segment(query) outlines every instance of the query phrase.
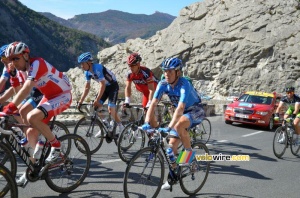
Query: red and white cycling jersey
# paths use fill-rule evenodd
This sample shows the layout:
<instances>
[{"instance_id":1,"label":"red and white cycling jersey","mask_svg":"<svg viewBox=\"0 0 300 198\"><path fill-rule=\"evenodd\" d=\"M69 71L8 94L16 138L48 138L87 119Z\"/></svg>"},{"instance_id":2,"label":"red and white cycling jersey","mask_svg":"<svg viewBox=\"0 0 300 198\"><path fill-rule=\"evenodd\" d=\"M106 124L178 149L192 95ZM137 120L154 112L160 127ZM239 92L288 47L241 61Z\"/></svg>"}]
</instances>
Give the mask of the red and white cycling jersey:
<instances>
[{"instance_id":1,"label":"red and white cycling jersey","mask_svg":"<svg viewBox=\"0 0 300 198\"><path fill-rule=\"evenodd\" d=\"M154 83L155 88L156 86L158 81L157 80L153 74L153 73L149 68L141 66L139 71L138 74L135 74L130 71L127 76L127 81L130 81L134 83L136 87L137 90L143 93L149 93L149 91L148 84L153 83Z\"/></svg>"},{"instance_id":2,"label":"red and white cycling jersey","mask_svg":"<svg viewBox=\"0 0 300 198\"><path fill-rule=\"evenodd\" d=\"M47 98L52 98L66 92L70 92L72 88L66 75L59 71L49 63L43 59L41 58L31 58L30 61L30 68L29 70L27 79L32 80L36 82L36 88L39 89L42 94Z\"/></svg>"}]
</instances>

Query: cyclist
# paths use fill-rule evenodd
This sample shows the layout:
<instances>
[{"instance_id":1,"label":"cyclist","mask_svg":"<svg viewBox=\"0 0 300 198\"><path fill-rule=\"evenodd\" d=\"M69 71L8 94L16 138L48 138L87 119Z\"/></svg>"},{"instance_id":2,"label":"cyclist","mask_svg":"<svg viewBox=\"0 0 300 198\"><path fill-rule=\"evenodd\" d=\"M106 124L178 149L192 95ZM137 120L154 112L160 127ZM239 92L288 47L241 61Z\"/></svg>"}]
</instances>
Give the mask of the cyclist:
<instances>
[{"instance_id":1,"label":"cyclist","mask_svg":"<svg viewBox=\"0 0 300 198\"><path fill-rule=\"evenodd\" d=\"M167 94L170 100L176 108L171 121L167 128L159 128L159 132L169 132L172 137L169 142L175 154L178 154L177 149L180 142L179 136L186 150L190 151L192 150L190 141L190 137L187 129L192 127L201 123L204 117L205 117L205 113L201 103L201 101L196 91L189 81L185 78L181 76L181 71L183 66L181 60L177 58L168 58L163 61L161 67L165 75L165 79L159 82L158 86L154 94L153 99L147 112L145 120L145 123L142 127L143 131L157 126L151 126L149 122L154 111L157 105L163 94ZM167 181L162 187L162 189L169 189L170 186Z\"/></svg>"},{"instance_id":2,"label":"cyclist","mask_svg":"<svg viewBox=\"0 0 300 198\"><path fill-rule=\"evenodd\" d=\"M44 95L37 107L30 111L24 119L26 124L30 124L35 129L43 134L51 144L51 150L46 162L49 163L55 162L60 155L60 151L61 145L52 132L47 124L53 116L55 116L68 109L72 101L71 90L71 86L67 77L67 76L60 72L54 67L42 58L30 58L30 51L28 46L22 42L12 42L7 48L5 52L6 57L8 58L16 69L20 71L26 72L28 76L24 84L21 89L10 103L6 106L4 108L3 112L7 114L11 114L17 111L19 105L30 93L35 86ZM28 138L37 140L39 134L30 133L26 135ZM34 149L35 145L31 145Z\"/></svg>"},{"instance_id":3,"label":"cyclist","mask_svg":"<svg viewBox=\"0 0 300 198\"><path fill-rule=\"evenodd\" d=\"M299 124L300 120L300 114L299 110L300 98L298 95L294 94L295 88L296 87L291 86L287 87L283 90L286 92L286 96L282 97L277 108L275 113L274 120L278 121L279 119L279 113L282 107L286 104L288 105L288 109L285 114L284 117L284 119L288 118L290 115L292 119L293 118L294 118L294 122L295 130L296 134L298 134L297 143L298 141L300 145L300 128L298 124ZM286 138L284 134L283 134L281 138L277 141L280 143L284 143Z\"/></svg>"},{"instance_id":4,"label":"cyclist","mask_svg":"<svg viewBox=\"0 0 300 198\"><path fill-rule=\"evenodd\" d=\"M108 97L109 100L108 103L108 110L111 115L118 125L118 132L121 132L124 128L118 115L116 112L116 103L118 96L119 86L115 76L112 72L101 64L93 63L93 59L90 52L86 52L78 56L78 62L81 66L84 71L86 81L83 93L79 101L78 105L78 109L80 109L82 103L89 92L90 88L90 82L92 78L99 83L99 91L96 99L93 104L96 109L98 107L101 108ZM101 136L101 130L95 136L96 138Z\"/></svg>"}]
</instances>

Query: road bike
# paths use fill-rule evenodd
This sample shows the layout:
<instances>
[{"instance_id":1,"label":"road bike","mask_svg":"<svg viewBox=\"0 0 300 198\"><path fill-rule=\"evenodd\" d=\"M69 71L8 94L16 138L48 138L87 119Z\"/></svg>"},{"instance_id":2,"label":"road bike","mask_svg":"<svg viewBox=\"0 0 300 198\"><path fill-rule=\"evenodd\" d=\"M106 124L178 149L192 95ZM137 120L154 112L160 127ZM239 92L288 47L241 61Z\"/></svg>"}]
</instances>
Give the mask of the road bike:
<instances>
[{"instance_id":1,"label":"road bike","mask_svg":"<svg viewBox=\"0 0 300 198\"><path fill-rule=\"evenodd\" d=\"M89 110L88 115L86 115L77 122L74 129L74 134L81 135L79 136L83 137L88 144L90 149L91 154L95 153L99 150L103 143L104 138L105 139L107 143L111 143L113 140L117 146L117 141L119 136L116 134L117 124L114 120L112 126L108 124L109 120L109 118L107 124L103 122L104 115L102 110L98 111L93 108L93 101L88 105L90 106ZM121 101L124 101L124 99L118 99L117 102L117 110L118 112L118 107ZM95 137L95 136L100 130L101 133L100 137ZM79 110L83 113L85 111ZM127 123L126 121L123 125Z\"/></svg>"},{"instance_id":2,"label":"road bike","mask_svg":"<svg viewBox=\"0 0 300 198\"><path fill-rule=\"evenodd\" d=\"M13 156L13 152L10 146L4 142L0 142L0 164L2 164L6 166L11 172L14 178L16 175L16 162L15 158L10 158L10 156ZM52 120L48 124L53 134L58 138L62 136L70 133L67 127L62 123L56 120L56 116L54 116ZM15 123L18 122L15 120L13 115L9 115L7 118L7 122L9 122L12 129L11 129L15 134L16 136L20 141L23 136L20 136L20 128L28 127L27 126L23 124L19 124ZM8 155L4 154L8 153ZM5 141L5 139L2 140Z\"/></svg>"},{"instance_id":3,"label":"road bike","mask_svg":"<svg viewBox=\"0 0 300 198\"><path fill-rule=\"evenodd\" d=\"M17 185L15 179L12 175L8 168L7 169L4 165L0 164L0 197L3 197L18 198L18 190Z\"/></svg>"},{"instance_id":4,"label":"road bike","mask_svg":"<svg viewBox=\"0 0 300 198\"><path fill-rule=\"evenodd\" d=\"M300 145L296 144L296 139L297 133L296 135L295 130L293 122L294 119L288 118L284 120L283 121L282 126L278 127L275 132L273 140L273 151L274 155L278 158L282 158L287 148L290 146L291 152L293 155L298 156L298 154L300 149Z\"/></svg>"},{"instance_id":5,"label":"road bike","mask_svg":"<svg viewBox=\"0 0 300 198\"><path fill-rule=\"evenodd\" d=\"M127 166L124 177L123 188L125 197L157 197L161 189L163 183L165 167L164 169L165 162L169 168L168 181L170 185L170 191L172 191L172 186L178 183L185 194L190 195L194 195L199 192L205 183L209 173L210 165L209 161L197 161L196 158L192 159L192 163L186 164L177 164L177 168L174 168L166 152L167 143L163 139L168 137L168 134L160 133L156 130L152 131L147 131L147 133L153 134L149 142L149 146L140 150L132 158ZM202 142L194 142L192 145L193 151L197 152L195 156L209 154L208 148Z\"/></svg>"},{"instance_id":6,"label":"road bike","mask_svg":"<svg viewBox=\"0 0 300 198\"><path fill-rule=\"evenodd\" d=\"M35 182L39 180L45 180L48 186L53 190L60 193L66 193L75 189L83 182L87 175L90 167L91 160L91 156L88 145L84 139L75 134L70 134L64 135L58 138L61 143L61 154L55 162L49 163L45 161L49 154L51 149L50 143L46 140L46 141L42 149L41 157L34 162L30 160L30 155L27 150L21 146L20 141L14 128L15 127L31 127L27 125L11 122L9 121L8 116L0 117L0 150L4 150L3 145L8 145L5 147L10 147L14 149L16 153L25 164L27 168L26 173L27 180L30 182ZM5 154L4 159L12 159L16 156L10 152L9 152ZM17 170L16 164L11 163L12 169Z\"/></svg>"}]
</instances>

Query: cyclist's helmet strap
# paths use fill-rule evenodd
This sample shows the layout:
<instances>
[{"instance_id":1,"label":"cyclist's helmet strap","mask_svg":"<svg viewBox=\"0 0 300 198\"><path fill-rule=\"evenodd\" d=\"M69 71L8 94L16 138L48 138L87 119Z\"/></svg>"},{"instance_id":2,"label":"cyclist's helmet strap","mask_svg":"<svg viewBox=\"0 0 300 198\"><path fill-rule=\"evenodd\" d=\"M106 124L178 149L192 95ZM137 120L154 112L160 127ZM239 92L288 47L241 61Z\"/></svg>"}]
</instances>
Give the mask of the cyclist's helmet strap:
<instances>
[{"instance_id":1,"label":"cyclist's helmet strap","mask_svg":"<svg viewBox=\"0 0 300 198\"><path fill-rule=\"evenodd\" d=\"M92 55L90 52L84 52L86 53L82 53L79 57L78 55L78 62L79 64L82 63L86 62L91 61L93 60Z\"/></svg>"},{"instance_id":2,"label":"cyclist's helmet strap","mask_svg":"<svg viewBox=\"0 0 300 198\"><path fill-rule=\"evenodd\" d=\"M141 62L142 58L141 57L138 53L133 53L129 55L127 59L127 64L130 65L134 65L140 62Z\"/></svg>"}]
</instances>

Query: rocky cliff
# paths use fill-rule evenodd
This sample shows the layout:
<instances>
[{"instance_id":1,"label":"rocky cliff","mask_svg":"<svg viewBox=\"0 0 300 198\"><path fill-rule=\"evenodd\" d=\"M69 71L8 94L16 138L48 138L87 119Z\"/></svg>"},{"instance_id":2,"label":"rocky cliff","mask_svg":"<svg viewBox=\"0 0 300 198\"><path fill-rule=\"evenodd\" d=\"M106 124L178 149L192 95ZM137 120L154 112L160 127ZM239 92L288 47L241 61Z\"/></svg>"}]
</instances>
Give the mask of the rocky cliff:
<instances>
[{"instance_id":1,"label":"rocky cliff","mask_svg":"<svg viewBox=\"0 0 300 198\"><path fill-rule=\"evenodd\" d=\"M101 63L113 70L116 74L120 82L124 81L127 69L126 58L131 52L139 52L143 58L142 64L149 67L158 74L160 73L159 65L167 57L175 56L181 58L185 64L185 73L191 77L198 90L206 92L215 96L215 98L227 96L232 91L260 90L270 92L281 92L286 83L293 84L299 87L300 69L300 8L298 0L226 0L205 0L205 1L193 4L182 9L179 15L168 28L158 32L148 40L139 39L129 40L125 43L119 44L103 50L97 53Z\"/></svg>"}]
</instances>

